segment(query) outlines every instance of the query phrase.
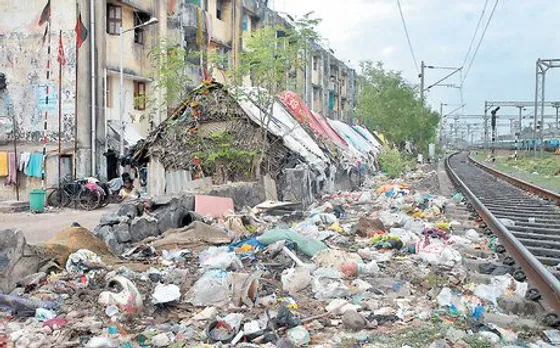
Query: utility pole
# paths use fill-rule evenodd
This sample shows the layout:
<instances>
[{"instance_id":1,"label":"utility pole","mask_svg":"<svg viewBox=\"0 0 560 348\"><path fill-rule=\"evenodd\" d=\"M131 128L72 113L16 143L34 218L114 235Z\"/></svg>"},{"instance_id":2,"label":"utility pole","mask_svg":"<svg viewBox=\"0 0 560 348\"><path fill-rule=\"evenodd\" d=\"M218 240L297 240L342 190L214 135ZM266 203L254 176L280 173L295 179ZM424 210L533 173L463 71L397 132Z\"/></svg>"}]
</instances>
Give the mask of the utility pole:
<instances>
[{"instance_id":1,"label":"utility pole","mask_svg":"<svg viewBox=\"0 0 560 348\"><path fill-rule=\"evenodd\" d=\"M441 116L440 123L440 132L439 141L440 145L442 145L442 141L443 125L444 121L443 108L444 105L446 105L448 104L440 103L440 118Z\"/></svg>"},{"instance_id":2,"label":"utility pole","mask_svg":"<svg viewBox=\"0 0 560 348\"><path fill-rule=\"evenodd\" d=\"M487 150L488 150L488 118L487 114L488 108L488 102L485 102L484 113L484 117L483 115L484 121L484 149Z\"/></svg>"},{"instance_id":3,"label":"utility pole","mask_svg":"<svg viewBox=\"0 0 560 348\"><path fill-rule=\"evenodd\" d=\"M421 71L419 76L420 78L420 97L422 105L423 106L424 104L424 95L425 77L425 65L424 61L421 61Z\"/></svg>"},{"instance_id":4,"label":"utility pole","mask_svg":"<svg viewBox=\"0 0 560 348\"><path fill-rule=\"evenodd\" d=\"M556 110L556 119L555 128L558 130L560 128L559 117L559 112L560 104L559 102L555 102L554 104L553 102L553 106Z\"/></svg>"},{"instance_id":5,"label":"utility pole","mask_svg":"<svg viewBox=\"0 0 560 348\"><path fill-rule=\"evenodd\" d=\"M420 95L421 103L422 107L424 107L425 101L424 93L425 75L425 65L424 61L421 61L421 65L420 80ZM423 154L424 148L423 150L424 133L423 122L424 124L423 115L423 110L424 112L423 108L421 111L420 118L421 131L420 132L420 142L419 146L420 150L420 153Z\"/></svg>"}]
</instances>

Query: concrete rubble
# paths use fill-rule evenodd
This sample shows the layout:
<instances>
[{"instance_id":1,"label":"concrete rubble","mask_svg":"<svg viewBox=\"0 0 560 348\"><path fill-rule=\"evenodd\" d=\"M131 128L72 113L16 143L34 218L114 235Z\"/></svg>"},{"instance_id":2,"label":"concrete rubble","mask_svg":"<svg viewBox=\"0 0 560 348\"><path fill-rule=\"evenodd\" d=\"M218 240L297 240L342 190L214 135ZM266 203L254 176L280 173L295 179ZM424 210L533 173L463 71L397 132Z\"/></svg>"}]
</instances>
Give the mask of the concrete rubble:
<instances>
[{"instance_id":1,"label":"concrete rubble","mask_svg":"<svg viewBox=\"0 0 560 348\"><path fill-rule=\"evenodd\" d=\"M545 315L534 295L515 264L503 253L498 241L467 210L461 194L439 196L433 184L437 179L435 170L424 168L394 181L380 175L368 178L358 191L334 193L320 197L305 210L299 205L282 202L266 202L251 208L238 208L227 216L212 219L195 213L194 199L188 195L171 199L126 203L114 214L106 214L92 233L78 226L70 227L41 246L28 247L22 235L10 230L2 231L0 259L0 347L296 347L554 347L560 343L560 330L544 326L537 320Z\"/></svg>"}]
</instances>

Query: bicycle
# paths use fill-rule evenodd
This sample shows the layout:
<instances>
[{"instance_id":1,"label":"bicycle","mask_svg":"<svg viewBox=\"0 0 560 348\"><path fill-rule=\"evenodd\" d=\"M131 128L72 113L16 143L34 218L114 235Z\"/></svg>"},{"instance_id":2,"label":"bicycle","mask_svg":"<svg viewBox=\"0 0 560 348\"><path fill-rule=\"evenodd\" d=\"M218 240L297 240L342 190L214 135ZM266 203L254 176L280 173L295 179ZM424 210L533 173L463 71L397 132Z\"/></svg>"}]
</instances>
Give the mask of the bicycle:
<instances>
[{"instance_id":1,"label":"bicycle","mask_svg":"<svg viewBox=\"0 0 560 348\"><path fill-rule=\"evenodd\" d=\"M89 211L96 209L100 207L103 195L100 187L96 184L88 184L87 179L70 181L65 180L62 184L62 187L50 189L52 190L47 197L47 205L57 208L68 207L73 203L83 209Z\"/></svg>"}]
</instances>

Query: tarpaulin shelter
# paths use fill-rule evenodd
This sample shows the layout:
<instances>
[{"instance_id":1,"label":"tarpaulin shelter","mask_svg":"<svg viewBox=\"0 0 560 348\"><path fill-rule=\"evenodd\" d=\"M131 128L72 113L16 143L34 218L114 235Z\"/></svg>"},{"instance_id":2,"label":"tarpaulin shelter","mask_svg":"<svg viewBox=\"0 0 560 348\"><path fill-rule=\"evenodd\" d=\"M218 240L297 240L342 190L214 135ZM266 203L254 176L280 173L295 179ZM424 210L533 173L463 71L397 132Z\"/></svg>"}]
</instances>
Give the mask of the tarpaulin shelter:
<instances>
[{"instance_id":1,"label":"tarpaulin shelter","mask_svg":"<svg viewBox=\"0 0 560 348\"><path fill-rule=\"evenodd\" d=\"M262 126L266 127L269 132L282 139L285 146L289 149L299 154L311 168L320 175L324 175L331 164L330 160L313 139L305 130L299 122L295 120L279 101L274 98L271 115L267 110L262 110L258 105L259 95L267 92L256 87L237 88L234 94L239 104L252 121Z\"/></svg>"},{"instance_id":2,"label":"tarpaulin shelter","mask_svg":"<svg viewBox=\"0 0 560 348\"><path fill-rule=\"evenodd\" d=\"M376 156L378 152L374 147L366 141L364 137L357 133L352 127L348 125L343 122L335 120L327 120L332 126L347 142L349 144L360 152L365 159L365 164L368 164L368 168L375 168Z\"/></svg>"},{"instance_id":3,"label":"tarpaulin shelter","mask_svg":"<svg viewBox=\"0 0 560 348\"><path fill-rule=\"evenodd\" d=\"M316 136L321 139L331 141L338 147L342 149L347 149L348 145L344 139L333 129L323 116L311 111L301 98L295 93L291 91L285 91L280 93L278 97L290 112L294 116L302 123L308 124Z\"/></svg>"},{"instance_id":4,"label":"tarpaulin shelter","mask_svg":"<svg viewBox=\"0 0 560 348\"><path fill-rule=\"evenodd\" d=\"M366 128L359 125L354 125L352 128L374 147L377 151L376 153L380 152L383 146L380 140L374 135Z\"/></svg>"}]
</instances>

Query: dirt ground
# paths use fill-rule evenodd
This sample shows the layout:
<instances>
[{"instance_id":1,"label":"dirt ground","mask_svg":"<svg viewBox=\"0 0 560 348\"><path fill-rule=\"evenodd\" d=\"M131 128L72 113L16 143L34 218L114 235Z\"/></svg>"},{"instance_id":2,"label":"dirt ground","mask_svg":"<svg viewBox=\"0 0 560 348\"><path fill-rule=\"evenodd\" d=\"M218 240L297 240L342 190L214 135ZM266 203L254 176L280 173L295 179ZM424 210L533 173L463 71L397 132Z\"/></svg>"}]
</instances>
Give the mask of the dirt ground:
<instances>
[{"instance_id":1,"label":"dirt ground","mask_svg":"<svg viewBox=\"0 0 560 348\"><path fill-rule=\"evenodd\" d=\"M70 226L73 222L77 222L84 227L91 230L98 224L101 216L106 212L117 209L117 205L111 205L104 208L92 211L72 210L74 209L55 210L39 214L34 214L29 212L15 213L0 213L0 229L9 228L16 228L22 231L26 237L28 243L35 244L44 241L48 239L60 231Z\"/></svg>"}]
</instances>

